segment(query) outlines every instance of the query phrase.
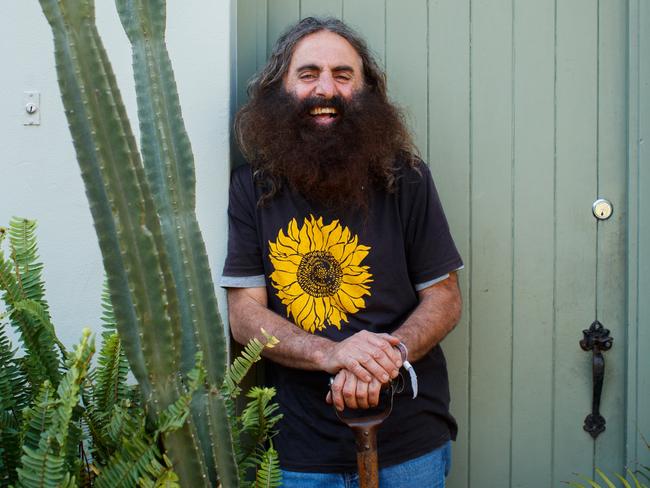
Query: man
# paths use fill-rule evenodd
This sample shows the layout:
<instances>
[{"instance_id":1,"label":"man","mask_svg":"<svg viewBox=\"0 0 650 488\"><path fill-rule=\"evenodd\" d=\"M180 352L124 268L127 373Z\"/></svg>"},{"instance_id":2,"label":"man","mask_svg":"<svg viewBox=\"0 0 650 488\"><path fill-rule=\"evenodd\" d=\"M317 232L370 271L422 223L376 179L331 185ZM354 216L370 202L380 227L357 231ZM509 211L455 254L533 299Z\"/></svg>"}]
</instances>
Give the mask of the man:
<instances>
[{"instance_id":1,"label":"man","mask_svg":"<svg viewBox=\"0 0 650 488\"><path fill-rule=\"evenodd\" d=\"M459 320L461 304L455 271L462 267L427 166L418 159L399 111L387 99L385 79L362 39L339 20L307 18L290 28L277 43L265 68L249 84L250 100L237 116L236 128L239 144L250 163L233 171L230 194L228 252L221 285L228 288L229 317L233 336L240 344L260 335L260 326L279 339L278 347L266 351L268 381L276 387L283 417L274 444L279 453L285 487L348 486L357 469L353 434L336 416L334 408L369 408L378 404L381 386L398 377L405 351L418 374L419 392L415 399L406 374L408 387L395 397L393 412L379 430L380 487L443 486L449 463L450 440L455 438L457 426L448 411L449 397L445 359L438 344Z\"/></svg>"}]
</instances>

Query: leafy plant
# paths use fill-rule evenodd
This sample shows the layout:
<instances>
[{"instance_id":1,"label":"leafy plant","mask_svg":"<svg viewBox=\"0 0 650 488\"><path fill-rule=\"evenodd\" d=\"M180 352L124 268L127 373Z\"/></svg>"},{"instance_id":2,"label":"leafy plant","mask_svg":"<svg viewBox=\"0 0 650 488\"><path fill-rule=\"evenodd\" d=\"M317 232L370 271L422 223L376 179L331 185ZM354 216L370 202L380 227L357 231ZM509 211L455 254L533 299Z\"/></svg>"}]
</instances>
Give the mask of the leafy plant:
<instances>
[{"instance_id":1,"label":"leafy plant","mask_svg":"<svg viewBox=\"0 0 650 488\"><path fill-rule=\"evenodd\" d=\"M628 468L625 477L618 473L614 473L614 479L620 482L620 488L649 488L642 480L650 483L650 467L641 465L641 469L634 472ZM596 473L600 479L605 484L600 484L599 480L590 478L584 475L576 474L579 478L587 483L586 485L580 482L574 481L564 483L575 488L616 488L615 484L612 480L611 476L607 476L601 469L596 468ZM646 448L650 449L650 444L643 438Z\"/></svg>"},{"instance_id":2,"label":"leafy plant","mask_svg":"<svg viewBox=\"0 0 650 488\"><path fill-rule=\"evenodd\" d=\"M183 379L193 368L197 352L201 352L206 380L191 397L189 417L177 430L162 433L159 438L183 486L193 487L222 485L227 488L239 486L241 470L236 460L239 456L229 403L239 392L228 381L226 370L227 351L224 330L218 311L207 254L195 213L195 172L190 142L183 122L175 81L165 42L165 0L115 0L120 19L132 46L133 64L141 136L139 153L114 75L95 24L95 12L93 0L40 0L41 7L52 29L59 85L103 258L114 315L121 344L140 389L148 423L159 426L162 413L184 395Z\"/></svg>"},{"instance_id":3,"label":"leafy plant","mask_svg":"<svg viewBox=\"0 0 650 488\"><path fill-rule=\"evenodd\" d=\"M13 218L8 229L0 228L0 288L7 312L0 320L0 486L41 487L134 487L180 486L180 480L167 453L166 438L187 424L195 397L208 383L201 351L197 352L194 367L180 379L181 390L177 399L160 411L152 422L137 387L126 385L129 369L116 326L108 294L103 293L103 342L94 368L90 366L94 351L94 340L89 330L84 330L81 341L73 351L66 351L57 339L49 314L37 251L34 221ZM271 447L265 448L279 419L272 389L254 388L247 395L249 402L241 417L231 414L229 421L236 436L234 440L243 486L276 486L280 483L277 454ZM266 347L273 347L277 340L265 335L265 342L253 340L227 371L221 389L228 412L234 412L234 400L241 391L238 384ZM23 345L24 355L19 358L7 335L7 319L11 322ZM43 365L38 357L43 348L54 356L59 365L53 372ZM39 307L17 307L13 304L33 300ZM46 348L47 342L59 345L52 349ZM29 343L26 334L38 339ZM1 245L8 234L7 246Z\"/></svg>"}]
</instances>

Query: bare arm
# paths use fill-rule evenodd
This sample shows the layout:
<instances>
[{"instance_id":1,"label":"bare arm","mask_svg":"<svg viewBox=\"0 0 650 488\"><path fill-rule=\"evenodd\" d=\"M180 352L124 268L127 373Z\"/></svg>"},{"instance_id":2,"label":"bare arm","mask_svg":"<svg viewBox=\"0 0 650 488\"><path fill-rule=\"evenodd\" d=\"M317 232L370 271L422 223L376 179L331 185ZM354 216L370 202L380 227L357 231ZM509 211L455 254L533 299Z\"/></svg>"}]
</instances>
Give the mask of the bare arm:
<instances>
[{"instance_id":1,"label":"bare arm","mask_svg":"<svg viewBox=\"0 0 650 488\"><path fill-rule=\"evenodd\" d=\"M418 292L419 298L419 303L407 320L398 328L392 334L408 347L408 361L413 362L419 360L444 338L453 329L460 319L462 303L456 272L452 272L447 279L441 281Z\"/></svg>"},{"instance_id":2,"label":"bare arm","mask_svg":"<svg viewBox=\"0 0 650 488\"><path fill-rule=\"evenodd\" d=\"M401 363L401 358L393 347L400 340L387 334L378 334L362 331L341 342L335 342L325 338L308 333L267 308L266 288L229 288L228 293L229 319L233 335L236 341L243 344L247 343L251 338L260 336L260 327L264 327L266 331L279 339L279 344L271 349L265 349L264 355L281 365L308 370L322 370L334 374L344 368L361 379L370 382L373 377L382 382L397 376Z\"/></svg>"},{"instance_id":3,"label":"bare arm","mask_svg":"<svg viewBox=\"0 0 650 488\"><path fill-rule=\"evenodd\" d=\"M457 275L454 271L448 278L418 292L419 298L419 303L409 317L392 335L400 339L408 348L408 359L411 363L421 358L444 338L455 326L460 318L462 302L457 280ZM377 405L381 385L374 381L360 380L342 370L336 377L331 389L334 403L338 410L342 410L344 405L350 408L366 408ZM326 401L333 401L329 393Z\"/></svg>"}]
</instances>

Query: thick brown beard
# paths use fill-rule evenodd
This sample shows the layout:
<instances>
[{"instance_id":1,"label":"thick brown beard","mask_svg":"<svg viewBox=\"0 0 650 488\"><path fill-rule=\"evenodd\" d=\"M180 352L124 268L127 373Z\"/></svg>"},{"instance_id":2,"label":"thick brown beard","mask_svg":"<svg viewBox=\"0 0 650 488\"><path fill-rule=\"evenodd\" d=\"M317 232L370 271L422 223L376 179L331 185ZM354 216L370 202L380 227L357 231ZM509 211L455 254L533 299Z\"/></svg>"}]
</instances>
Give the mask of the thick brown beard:
<instances>
[{"instance_id":1,"label":"thick brown beard","mask_svg":"<svg viewBox=\"0 0 650 488\"><path fill-rule=\"evenodd\" d=\"M236 118L237 137L244 156L251 162L258 181L263 187L262 204L287 187L294 189L309 201L333 209L368 209L370 187L380 187L393 192L398 159L415 165L413 145L399 110L381 96L369 90L362 90L348 101L339 97L329 100L310 98L299 101L281 88L258 96L241 109ZM327 127L319 127L308 113L313 106L331 106L337 109L338 115L334 123Z\"/></svg>"}]
</instances>

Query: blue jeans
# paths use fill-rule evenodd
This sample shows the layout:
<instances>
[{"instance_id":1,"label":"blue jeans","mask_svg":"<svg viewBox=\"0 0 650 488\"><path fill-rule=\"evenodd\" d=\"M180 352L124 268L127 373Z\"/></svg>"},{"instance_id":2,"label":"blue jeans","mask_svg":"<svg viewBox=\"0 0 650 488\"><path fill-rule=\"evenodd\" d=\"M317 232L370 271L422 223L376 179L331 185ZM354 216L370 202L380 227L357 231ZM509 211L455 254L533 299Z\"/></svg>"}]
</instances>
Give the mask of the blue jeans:
<instances>
[{"instance_id":1,"label":"blue jeans","mask_svg":"<svg viewBox=\"0 0 650 488\"><path fill-rule=\"evenodd\" d=\"M379 474L379 488L445 488L445 480L451 466L451 440L441 447L420 457L395 465L380 469ZM333 473L299 472L282 470L284 488L358 488L358 473Z\"/></svg>"}]
</instances>

